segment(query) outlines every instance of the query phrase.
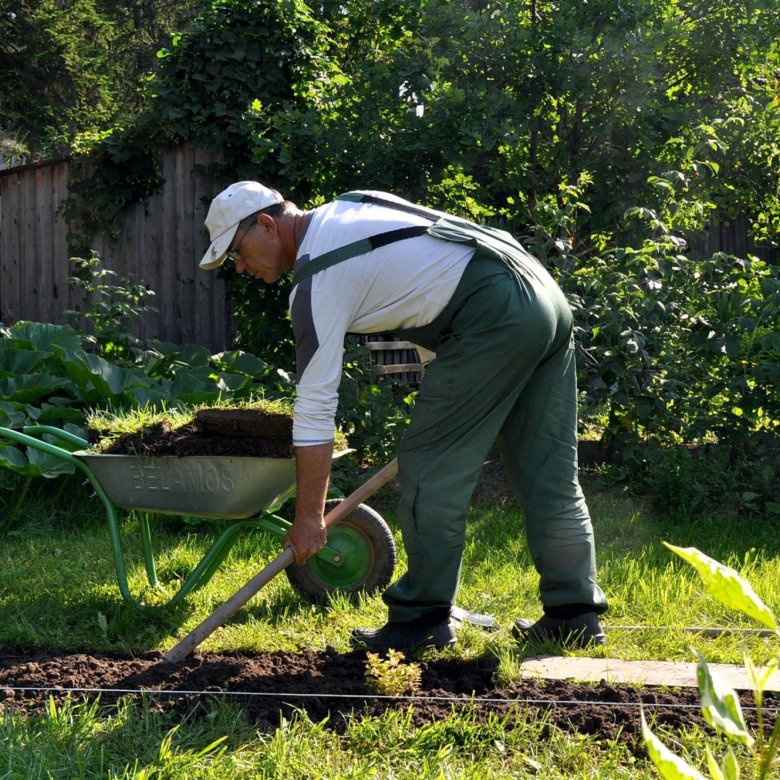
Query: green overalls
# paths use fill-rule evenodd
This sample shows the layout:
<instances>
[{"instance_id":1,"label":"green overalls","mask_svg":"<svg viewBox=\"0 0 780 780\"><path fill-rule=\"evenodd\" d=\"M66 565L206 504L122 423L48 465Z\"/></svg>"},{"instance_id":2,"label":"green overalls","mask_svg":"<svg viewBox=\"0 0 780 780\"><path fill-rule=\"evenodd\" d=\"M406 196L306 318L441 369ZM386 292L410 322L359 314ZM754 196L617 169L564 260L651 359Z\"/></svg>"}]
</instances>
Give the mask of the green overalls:
<instances>
[{"instance_id":1,"label":"green overalls","mask_svg":"<svg viewBox=\"0 0 780 780\"><path fill-rule=\"evenodd\" d=\"M489 449L498 442L509 485L525 510L527 543L540 579L541 600L546 611L571 605L603 613L608 601L596 581L595 552L592 526L577 474L577 394L571 311L564 296L547 271L506 232L417 208L413 210L436 221L426 228L404 229L354 243L309 261L295 276L293 283L345 259L371 250L375 245L425 232L440 239L473 245L476 250L448 304L433 322L423 327L397 331L398 335L437 353L424 375L407 432L398 452L400 489L399 520L408 557L408 571L383 594L391 621L433 624L445 619L457 592L470 499ZM384 206L412 211L403 204L350 192L339 199L378 202Z\"/></svg>"}]
</instances>

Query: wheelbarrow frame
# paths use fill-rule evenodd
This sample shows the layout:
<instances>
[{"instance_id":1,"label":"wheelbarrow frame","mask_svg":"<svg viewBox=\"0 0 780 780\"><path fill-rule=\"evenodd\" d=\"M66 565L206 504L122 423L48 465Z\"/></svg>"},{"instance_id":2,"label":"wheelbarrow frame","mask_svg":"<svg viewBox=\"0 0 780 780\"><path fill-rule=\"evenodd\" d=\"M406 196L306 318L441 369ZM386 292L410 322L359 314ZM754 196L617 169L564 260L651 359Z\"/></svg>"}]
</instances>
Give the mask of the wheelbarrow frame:
<instances>
[{"instance_id":1,"label":"wheelbarrow frame","mask_svg":"<svg viewBox=\"0 0 780 780\"><path fill-rule=\"evenodd\" d=\"M138 608L143 607L130 591L120 530L118 509L89 465L79 457L79 451L72 451L34 437L48 434L80 449L90 448L89 442L78 436L53 426L34 425L24 427L22 431L0 427L0 437L37 450L70 463L86 477L105 509L109 537L120 593L126 602ZM219 568L242 533L249 529L261 529L283 540L293 523L264 509L257 516L240 519L227 519L228 524L218 535L214 542L166 605L174 607L193 591L206 585ZM150 517L156 512L128 509L138 519L145 569L149 585L156 590L164 590L158 581L152 538ZM331 565L338 566L343 562L338 551L327 545L316 555ZM292 495L295 486L294 477L287 494ZM188 511L182 511L180 515L193 515ZM205 516L219 519L218 515Z\"/></svg>"}]
</instances>

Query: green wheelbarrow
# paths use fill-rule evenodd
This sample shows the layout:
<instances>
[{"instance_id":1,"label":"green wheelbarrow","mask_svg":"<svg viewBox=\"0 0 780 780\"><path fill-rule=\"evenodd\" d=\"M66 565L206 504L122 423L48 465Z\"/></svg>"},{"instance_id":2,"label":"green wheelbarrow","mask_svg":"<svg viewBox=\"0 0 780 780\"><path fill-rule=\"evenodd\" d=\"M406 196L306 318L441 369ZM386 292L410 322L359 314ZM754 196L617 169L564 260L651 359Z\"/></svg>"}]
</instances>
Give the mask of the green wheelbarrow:
<instances>
[{"instance_id":1,"label":"green wheelbarrow","mask_svg":"<svg viewBox=\"0 0 780 780\"><path fill-rule=\"evenodd\" d=\"M215 456L155 456L109 455L87 452L88 441L53 426L35 425L21 431L0 427L0 437L67 461L86 476L104 507L120 593L127 603L141 606L129 589L119 525L119 508L137 514L147 578L151 586L160 590L154 556L150 518L154 513L226 520L226 526L168 603L171 607L210 581L244 530L261 529L283 540L292 523L273 513L295 490L295 459ZM336 591L354 594L382 589L391 581L396 560L396 548L390 529L380 515L361 502L393 477L396 470L394 461L348 498L327 502L328 537L326 546L302 566L289 562L283 567L292 586L315 602ZM73 450L36 438L47 434Z\"/></svg>"}]
</instances>

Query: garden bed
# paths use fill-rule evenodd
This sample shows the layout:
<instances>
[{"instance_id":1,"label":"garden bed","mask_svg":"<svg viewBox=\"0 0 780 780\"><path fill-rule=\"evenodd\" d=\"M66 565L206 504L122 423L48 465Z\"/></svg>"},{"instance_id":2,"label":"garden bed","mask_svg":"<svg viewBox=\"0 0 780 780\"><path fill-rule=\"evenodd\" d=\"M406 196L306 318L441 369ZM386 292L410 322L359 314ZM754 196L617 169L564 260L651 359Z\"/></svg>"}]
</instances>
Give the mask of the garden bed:
<instances>
[{"instance_id":1,"label":"garden bed","mask_svg":"<svg viewBox=\"0 0 780 780\"><path fill-rule=\"evenodd\" d=\"M573 683L568 681L523 680L513 685L495 684L496 661L488 657L469 660L439 658L421 662L423 684L414 699L375 697L365 683L366 653L360 652L341 654L332 649L294 653L282 651L252 655L195 654L177 666L162 663L162 653L152 652L135 657L119 654L71 654L55 651L28 651L0 647L0 706L12 710L40 710L52 694L59 699L69 695L82 699L99 697L103 705L110 706L135 691L160 689L164 694L150 694L155 708L186 713L203 710L210 697L225 695L244 709L248 717L262 728L274 728L282 716L290 717L295 710L305 711L316 723L329 716L329 727L338 731L343 728L343 714L379 715L390 709L413 707L416 725L446 717L453 707L472 708L477 719L485 720L496 714L524 719L529 712L548 718L548 723L566 731L625 741L639 754L645 753L641 741L639 704L665 728L703 727L697 690ZM779 706L780 697L767 695L768 708ZM743 706L752 706L752 695L743 694ZM755 725L754 711L746 709L747 721Z\"/></svg>"}]
</instances>

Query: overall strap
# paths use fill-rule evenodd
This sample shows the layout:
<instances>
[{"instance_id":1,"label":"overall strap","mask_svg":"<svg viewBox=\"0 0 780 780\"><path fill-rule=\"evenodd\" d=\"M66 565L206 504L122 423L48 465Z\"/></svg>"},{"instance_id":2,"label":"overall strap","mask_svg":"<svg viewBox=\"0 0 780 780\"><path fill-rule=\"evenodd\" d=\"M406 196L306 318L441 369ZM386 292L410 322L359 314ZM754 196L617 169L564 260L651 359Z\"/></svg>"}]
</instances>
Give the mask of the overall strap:
<instances>
[{"instance_id":1,"label":"overall strap","mask_svg":"<svg viewBox=\"0 0 780 780\"><path fill-rule=\"evenodd\" d=\"M442 215L426 208L411 204L403 203L360 192L347 192L336 197L335 200L349 201L361 203L368 203L379 205L430 219L434 221L438 220Z\"/></svg>"},{"instance_id":2,"label":"overall strap","mask_svg":"<svg viewBox=\"0 0 780 780\"><path fill-rule=\"evenodd\" d=\"M429 226L410 226L380 233L339 247L310 260L294 273L292 283L293 287L316 274L339 263L397 241L422 235L428 231ZM424 217L436 221L440 216L429 210L361 193L350 192L336 197L337 200L376 204Z\"/></svg>"}]
</instances>

